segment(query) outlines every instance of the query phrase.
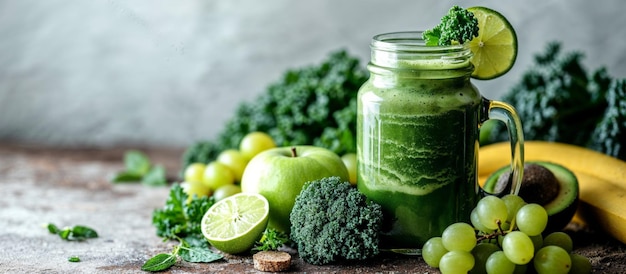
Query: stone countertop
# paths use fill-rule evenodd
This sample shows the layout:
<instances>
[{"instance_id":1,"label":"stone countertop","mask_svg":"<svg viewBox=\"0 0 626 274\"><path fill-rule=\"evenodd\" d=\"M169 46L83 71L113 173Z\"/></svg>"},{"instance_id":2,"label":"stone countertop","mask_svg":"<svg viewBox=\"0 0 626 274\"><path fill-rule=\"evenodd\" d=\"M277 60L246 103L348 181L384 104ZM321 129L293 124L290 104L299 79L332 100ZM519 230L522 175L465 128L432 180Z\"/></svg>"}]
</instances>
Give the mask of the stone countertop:
<instances>
[{"instance_id":1,"label":"stone countertop","mask_svg":"<svg viewBox=\"0 0 626 274\"><path fill-rule=\"evenodd\" d=\"M0 143L0 243L0 273L142 273L140 265L156 254L170 252L175 243L162 241L156 234L151 222L152 211L163 206L169 191L168 187L149 187L138 184L110 184L109 178L123 169L122 159L126 148L97 149L62 149L37 146ZM574 237L575 251L591 259L595 273L626 273L626 245L585 227L570 224L566 231ZM305 263L294 253L290 272L368 273L438 273L433 269L428 267L420 257L386 254L365 262L354 262L323 266L316 266ZM258 272L253 268L252 257L226 255L224 260L212 263L189 263L180 260L165 273L197 273L216 272L227 273ZM63 240L47 231L44 223L53 223L61 227L80 224L94 228L99 234L98 238L79 242ZM140 150L146 153L153 163L163 165L173 179L178 172L182 150L145 148ZM67 261L70 256L78 256L81 261L75 263Z\"/></svg>"}]
</instances>

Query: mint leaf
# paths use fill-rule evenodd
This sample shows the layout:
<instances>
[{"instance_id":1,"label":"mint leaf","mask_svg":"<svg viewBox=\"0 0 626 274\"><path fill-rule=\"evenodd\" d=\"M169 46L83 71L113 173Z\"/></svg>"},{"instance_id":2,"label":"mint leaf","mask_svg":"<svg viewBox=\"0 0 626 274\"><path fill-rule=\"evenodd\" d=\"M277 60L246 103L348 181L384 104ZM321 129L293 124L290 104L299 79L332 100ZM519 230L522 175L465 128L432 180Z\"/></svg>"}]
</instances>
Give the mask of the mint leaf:
<instances>
[{"instance_id":1,"label":"mint leaf","mask_svg":"<svg viewBox=\"0 0 626 274\"><path fill-rule=\"evenodd\" d=\"M135 174L141 176L145 175L149 170L151 165L150 161L146 155L141 152L134 150L130 150L125 153L124 158L125 167L127 172Z\"/></svg>"},{"instance_id":2,"label":"mint leaf","mask_svg":"<svg viewBox=\"0 0 626 274\"><path fill-rule=\"evenodd\" d=\"M133 182L137 182L142 180L142 176L133 172L125 171L123 171L118 173L110 180L114 183Z\"/></svg>"},{"instance_id":3,"label":"mint leaf","mask_svg":"<svg viewBox=\"0 0 626 274\"><path fill-rule=\"evenodd\" d=\"M206 247L186 247L182 246L184 247L180 247L178 255L184 260L188 262L194 262L192 263L202 262L207 263L219 260L223 258L223 255L216 253L212 251Z\"/></svg>"},{"instance_id":4,"label":"mint leaf","mask_svg":"<svg viewBox=\"0 0 626 274\"><path fill-rule=\"evenodd\" d=\"M148 173L144 175L141 179L142 184L146 185L155 186L163 186L167 184L166 176L166 172L163 166L155 166L150 169Z\"/></svg>"},{"instance_id":5,"label":"mint leaf","mask_svg":"<svg viewBox=\"0 0 626 274\"><path fill-rule=\"evenodd\" d=\"M175 264L177 260L177 258L175 254L171 254L161 253L162 254L158 254L147 261L144 264L141 268L141 270L154 272L166 270Z\"/></svg>"},{"instance_id":6,"label":"mint leaf","mask_svg":"<svg viewBox=\"0 0 626 274\"><path fill-rule=\"evenodd\" d=\"M98 236L97 232L93 229L89 227L81 225L76 225L72 228L68 227L60 229L55 225L50 223L46 225L48 230L52 234L57 234L61 239L69 241L81 241L86 239L99 237Z\"/></svg>"},{"instance_id":7,"label":"mint leaf","mask_svg":"<svg viewBox=\"0 0 626 274\"><path fill-rule=\"evenodd\" d=\"M71 235L70 235L73 240L82 240L90 238L97 238L98 236L97 232L93 229L86 226L79 225L75 225L71 230Z\"/></svg>"},{"instance_id":8,"label":"mint leaf","mask_svg":"<svg viewBox=\"0 0 626 274\"><path fill-rule=\"evenodd\" d=\"M57 226L51 223L48 223L50 224L46 224L48 225L46 226L51 234L58 234L60 230Z\"/></svg>"}]
</instances>

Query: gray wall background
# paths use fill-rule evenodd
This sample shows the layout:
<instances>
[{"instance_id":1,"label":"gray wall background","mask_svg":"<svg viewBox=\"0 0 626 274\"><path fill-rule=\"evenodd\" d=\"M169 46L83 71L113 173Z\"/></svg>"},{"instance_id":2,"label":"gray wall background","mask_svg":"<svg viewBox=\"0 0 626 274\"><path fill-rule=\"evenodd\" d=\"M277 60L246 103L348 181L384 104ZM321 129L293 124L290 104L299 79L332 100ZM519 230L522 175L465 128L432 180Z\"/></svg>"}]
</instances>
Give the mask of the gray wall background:
<instances>
[{"instance_id":1,"label":"gray wall background","mask_svg":"<svg viewBox=\"0 0 626 274\"><path fill-rule=\"evenodd\" d=\"M375 34L392 31L425 29L434 26L451 5L456 4L466 7L482 5L501 11L516 28L519 41L518 61L509 74L495 80L474 82L486 97L497 98L519 80L520 74L530 66L534 54L543 50L549 41L563 41L566 50L579 50L585 53L584 63L589 70L605 65L613 76L623 78L626 73L626 2L622 0L589 1L585 0L470 1L408 0L313 1L193 0L0 0L0 140L66 146L109 146L121 144L184 147L198 140L215 138L240 101L252 100L287 69L319 63L329 52L343 48L360 58L364 65L369 59L369 40Z\"/></svg>"}]
</instances>

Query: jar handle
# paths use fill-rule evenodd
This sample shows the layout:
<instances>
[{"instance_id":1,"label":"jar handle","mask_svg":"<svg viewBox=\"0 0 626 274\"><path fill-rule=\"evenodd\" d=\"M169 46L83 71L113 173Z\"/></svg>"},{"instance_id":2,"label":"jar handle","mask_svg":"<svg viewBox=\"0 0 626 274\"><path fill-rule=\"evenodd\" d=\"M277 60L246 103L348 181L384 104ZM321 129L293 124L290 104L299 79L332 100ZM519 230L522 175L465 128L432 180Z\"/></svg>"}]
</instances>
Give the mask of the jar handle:
<instances>
[{"instance_id":1,"label":"jar handle","mask_svg":"<svg viewBox=\"0 0 626 274\"><path fill-rule=\"evenodd\" d=\"M481 116L480 125L487 120L492 119L504 122L507 128L509 135L509 139L511 146L511 164L512 176L510 176L506 186L503 190L497 193L488 193L481 188L483 195L491 195L502 196L508 194L512 194L517 195L521 186L524 168L524 138L522 125L518 115L514 107L506 103L493 100L489 100L483 97L482 100Z\"/></svg>"}]
</instances>

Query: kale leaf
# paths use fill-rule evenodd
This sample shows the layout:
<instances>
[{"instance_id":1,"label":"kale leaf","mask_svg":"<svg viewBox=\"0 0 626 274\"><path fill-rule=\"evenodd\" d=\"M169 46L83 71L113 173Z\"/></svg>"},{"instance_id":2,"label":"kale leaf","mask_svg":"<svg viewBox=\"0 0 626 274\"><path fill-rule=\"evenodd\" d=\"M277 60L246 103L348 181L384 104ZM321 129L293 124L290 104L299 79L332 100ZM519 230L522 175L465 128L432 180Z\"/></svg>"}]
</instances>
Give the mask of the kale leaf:
<instances>
[{"instance_id":1,"label":"kale leaf","mask_svg":"<svg viewBox=\"0 0 626 274\"><path fill-rule=\"evenodd\" d=\"M183 157L183 168L194 162L208 163L221 151L232 148L238 148L239 143L246 134L255 131L267 132L273 138L278 146L303 145L314 145L327 148L339 154L356 151L356 96L359 88L369 77L367 70L360 66L358 59L349 55L345 49L330 53L328 58L319 64L286 71L281 79L270 85L256 100L241 103L216 140L205 140L197 142L188 148Z\"/></svg>"},{"instance_id":2,"label":"kale leaf","mask_svg":"<svg viewBox=\"0 0 626 274\"><path fill-rule=\"evenodd\" d=\"M562 53L561 43L553 42L548 44L546 51L535 56L535 64L524 73L520 82L514 85L502 99L516 108L523 125L525 140L539 140L561 142L591 148L626 161L626 137L626 125L625 80L617 80L608 75L607 69L601 68L590 73L582 64L583 53L578 52ZM503 125L496 124L485 139L481 139L482 144L508 140L508 135Z\"/></svg>"}]
</instances>

